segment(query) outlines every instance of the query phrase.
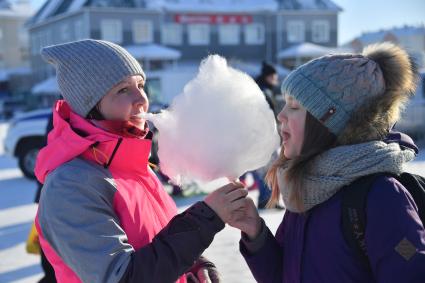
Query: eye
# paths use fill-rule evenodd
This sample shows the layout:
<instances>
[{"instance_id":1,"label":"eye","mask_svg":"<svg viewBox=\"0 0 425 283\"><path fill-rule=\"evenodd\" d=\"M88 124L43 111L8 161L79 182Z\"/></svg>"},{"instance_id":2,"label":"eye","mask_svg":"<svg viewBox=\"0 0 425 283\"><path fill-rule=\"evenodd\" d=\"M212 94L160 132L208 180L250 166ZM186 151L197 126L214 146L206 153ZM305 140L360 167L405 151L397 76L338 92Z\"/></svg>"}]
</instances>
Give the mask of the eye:
<instances>
[{"instance_id":1,"label":"eye","mask_svg":"<svg viewBox=\"0 0 425 283\"><path fill-rule=\"evenodd\" d=\"M144 87L144 84L140 83L139 85L138 83L138 87L141 91Z\"/></svg>"},{"instance_id":2,"label":"eye","mask_svg":"<svg viewBox=\"0 0 425 283\"><path fill-rule=\"evenodd\" d=\"M119 94L126 93L128 90L128 88L124 88L120 89L117 93Z\"/></svg>"}]
</instances>

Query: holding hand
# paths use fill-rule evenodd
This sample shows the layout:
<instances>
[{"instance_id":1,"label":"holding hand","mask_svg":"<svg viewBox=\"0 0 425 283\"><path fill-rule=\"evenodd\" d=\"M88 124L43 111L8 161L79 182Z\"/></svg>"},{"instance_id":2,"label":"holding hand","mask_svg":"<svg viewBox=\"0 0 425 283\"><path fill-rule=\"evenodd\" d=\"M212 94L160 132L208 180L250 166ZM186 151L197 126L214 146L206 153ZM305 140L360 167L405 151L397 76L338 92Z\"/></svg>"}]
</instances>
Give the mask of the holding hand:
<instances>
[{"instance_id":1,"label":"holding hand","mask_svg":"<svg viewBox=\"0 0 425 283\"><path fill-rule=\"evenodd\" d=\"M204 202L220 217L223 222L227 223L231 226L241 230L243 232L251 239L253 239L257 237L261 230L261 218L260 218L256 207L252 199L248 197L246 197L248 193L246 189L244 189L243 184L239 182L232 182L222 187L211 193L205 198Z\"/></svg>"},{"instance_id":2,"label":"holding hand","mask_svg":"<svg viewBox=\"0 0 425 283\"><path fill-rule=\"evenodd\" d=\"M249 239L253 240L258 236L261 231L262 225L261 219L258 213L256 206L251 198L248 197L244 199L244 205L239 209L233 212L233 216L229 222L227 222L229 225L240 230L246 234Z\"/></svg>"},{"instance_id":3,"label":"holding hand","mask_svg":"<svg viewBox=\"0 0 425 283\"><path fill-rule=\"evenodd\" d=\"M242 208L245 204L245 198L249 192L244 188L242 183L238 182L232 182L216 190L208 195L204 200L205 203L220 217L223 222L227 223L232 221L232 217L235 217L234 212L237 210Z\"/></svg>"}]
</instances>

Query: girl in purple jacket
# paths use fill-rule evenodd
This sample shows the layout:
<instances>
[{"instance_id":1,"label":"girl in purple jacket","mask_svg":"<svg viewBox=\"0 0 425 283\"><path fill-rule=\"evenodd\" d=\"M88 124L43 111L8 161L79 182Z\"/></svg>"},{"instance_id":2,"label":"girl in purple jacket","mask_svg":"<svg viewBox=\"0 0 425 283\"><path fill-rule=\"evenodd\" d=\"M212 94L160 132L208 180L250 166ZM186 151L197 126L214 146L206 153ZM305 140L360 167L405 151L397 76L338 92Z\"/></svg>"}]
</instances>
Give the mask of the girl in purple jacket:
<instances>
[{"instance_id":1,"label":"girl in purple jacket","mask_svg":"<svg viewBox=\"0 0 425 283\"><path fill-rule=\"evenodd\" d=\"M367 197L366 214L365 241L370 270L366 269L355 252L344 239L341 223L341 189L361 177L376 173L400 174L405 164L415 158L414 145L402 144L396 140L389 141L385 139L392 127L399 118L400 112L415 88L416 80L416 70L406 51L390 43L367 47L362 54L345 54L324 56L302 65L289 75L282 85L282 92L287 103L277 118L281 123L282 148L280 156L268 173L267 178L273 190L271 204L275 203L282 197L287 211L274 237L250 201L238 221L229 224L243 230L240 248L257 282L305 282L425 282L425 229L418 215L418 209L410 194L402 184L389 175L378 177L374 182Z\"/></svg>"}]
</instances>

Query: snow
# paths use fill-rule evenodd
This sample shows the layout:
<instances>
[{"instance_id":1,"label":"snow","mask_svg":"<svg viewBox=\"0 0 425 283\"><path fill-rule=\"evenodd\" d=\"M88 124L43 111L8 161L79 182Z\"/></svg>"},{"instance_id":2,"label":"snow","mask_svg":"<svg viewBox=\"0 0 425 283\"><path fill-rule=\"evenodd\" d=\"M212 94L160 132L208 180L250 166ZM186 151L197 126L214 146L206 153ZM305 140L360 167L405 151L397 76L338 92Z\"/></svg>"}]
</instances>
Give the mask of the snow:
<instances>
[{"instance_id":1,"label":"snow","mask_svg":"<svg viewBox=\"0 0 425 283\"><path fill-rule=\"evenodd\" d=\"M33 86L32 91L33 94L40 94L49 93L53 94L60 93L59 88L57 81L56 76L53 76Z\"/></svg>"},{"instance_id":2,"label":"snow","mask_svg":"<svg viewBox=\"0 0 425 283\"><path fill-rule=\"evenodd\" d=\"M342 9L337 5L331 1L329 0L323 0L319 1L315 0L298 0L297 3L299 3L299 8L297 9L314 10L321 10L326 9L336 11L342 11Z\"/></svg>"},{"instance_id":3,"label":"snow","mask_svg":"<svg viewBox=\"0 0 425 283\"><path fill-rule=\"evenodd\" d=\"M262 62L258 61L249 62L245 61L233 60L229 60L229 65L246 73L255 78L256 77L261 73ZM280 77L284 77L288 75L290 72L290 70L283 67L279 65L274 66L277 72Z\"/></svg>"},{"instance_id":4,"label":"snow","mask_svg":"<svg viewBox=\"0 0 425 283\"><path fill-rule=\"evenodd\" d=\"M265 0L261 1L255 0L160 0L152 1L152 0L147 2L147 8L156 9L162 9L174 12L217 12L240 13L247 13L263 11L277 11L278 5L275 0Z\"/></svg>"},{"instance_id":5,"label":"snow","mask_svg":"<svg viewBox=\"0 0 425 283\"><path fill-rule=\"evenodd\" d=\"M67 12L70 12L78 10L83 7L83 6L87 0L74 0L70 6L68 8Z\"/></svg>"},{"instance_id":6,"label":"snow","mask_svg":"<svg viewBox=\"0 0 425 283\"><path fill-rule=\"evenodd\" d=\"M336 49L323 46L311 43L306 42L304 43L298 44L290 47L286 49L280 51L277 56L278 59L284 59L300 57L317 57L335 52Z\"/></svg>"},{"instance_id":7,"label":"snow","mask_svg":"<svg viewBox=\"0 0 425 283\"><path fill-rule=\"evenodd\" d=\"M8 126L8 123L0 123L0 190L1 194L0 205L0 282L27 283L37 282L42 276L38 256L27 254L25 250L25 241L37 209L36 205L32 203L36 189L35 182L26 180L18 169L16 160L2 154L2 142ZM228 226L214 237L214 242L203 254L216 264L224 282L229 283L254 283L255 281L239 251L238 243L240 238L240 232ZM274 234L283 217L283 212L275 210L269 210L259 212ZM425 170L425 144L421 144L423 150L414 163L409 165L408 171L424 174ZM201 199L200 197L179 198L176 202L181 212L193 203ZM257 197L257 190L250 191L250 195L255 201ZM208 191L214 188L210 187Z\"/></svg>"},{"instance_id":8,"label":"snow","mask_svg":"<svg viewBox=\"0 0 425 283\"><path fill-rule=\"evenodd\" d=\"M62 2L62 0L50 0L47 4L46 6L42 6L42 9L44 10L39 10L40 14L36 14L35 17L35 22L33 23L38 23L42 21L51 16L54 12L59 6Z\"/></svg>"},{"instance_id":9,"label":"snow","mask_svg":"<svg viewBox=\"0 0 425 283\"><path fill-rule=\"evenodd\" d=\"M125 48L131 55L137 59L156 60L178 60L181 56L181 52L175 49L167 47L162 45L156 44L149 44L145 45L136 45L126 46Z\"/></svg>"},{"instance_id":10,"label":"snow","mask_svg":"<svg viewBox=\"0 0 425 283\"><path fill-rule=\"evenodd\" d=\"M11 75L27 75L31 73L31 69L27 67L18 67L18 68L0 69L0 82L3 81L7 81Z\"/></svg>"},{"instance_id":11,"label":"snow","mask_svg":"<svg viewBox=\"0 0 425 283\"><path fill-rule=\"evenodd\" d=\"M392 34L398 38L406 37L411 36L418 35L425 35L425 26L402 26L404 27L400 27L389 29L385 29L377 31L363 33L358 37L352 40L359 40L365 45L367 45L373 43L384 41L384 37L389 34ZM349 42L345 44L348 44L352 41Z\"/></svg>"}]
</instances>

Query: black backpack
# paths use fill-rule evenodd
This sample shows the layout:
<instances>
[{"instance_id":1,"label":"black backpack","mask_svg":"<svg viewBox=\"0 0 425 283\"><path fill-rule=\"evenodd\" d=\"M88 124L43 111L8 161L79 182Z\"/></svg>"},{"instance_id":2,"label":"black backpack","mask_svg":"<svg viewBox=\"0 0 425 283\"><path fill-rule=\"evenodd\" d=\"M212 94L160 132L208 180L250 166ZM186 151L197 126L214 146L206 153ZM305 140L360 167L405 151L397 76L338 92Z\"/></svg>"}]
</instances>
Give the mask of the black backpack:
<instances>
[{"instance_id":1,"label":"black backpack","mask_svg":"<svg viewBox=\"0 0 425 283\"><path fill-rule=\"evenodd\" d=\"M418 213L421 221L425 226L425 178L421 176L404 172L400 175L395 175L387 173L381 173L373 174L359 178L351 184L343 188L341 205L342 209L342 229L344 237L349 246L353 249L365 267L370 271L371 271L365 243L366 209L367 196L375 180L381 176L391 176L397 179L409 192L412 196L418 208Z\"/></svg>"}]
</instances>

